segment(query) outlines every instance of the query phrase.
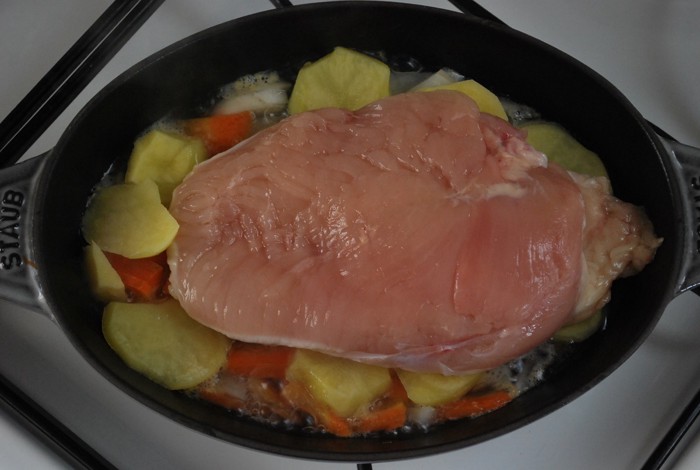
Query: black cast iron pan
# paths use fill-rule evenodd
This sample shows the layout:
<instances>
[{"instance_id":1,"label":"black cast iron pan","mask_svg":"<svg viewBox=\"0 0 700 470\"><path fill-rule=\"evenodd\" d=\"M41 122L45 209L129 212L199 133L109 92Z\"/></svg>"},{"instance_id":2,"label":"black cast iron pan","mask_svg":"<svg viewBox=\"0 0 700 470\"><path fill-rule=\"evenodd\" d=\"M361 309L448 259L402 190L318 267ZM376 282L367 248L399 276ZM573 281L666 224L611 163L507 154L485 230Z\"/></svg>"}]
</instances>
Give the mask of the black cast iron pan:
<instances>
[{"instance_id":1,"label":"black cast iron pan","mask_svg":"<svg viewBox=\"0 0 700 470\"><path fill-rule=\"evenodd\" d=\"M648 335L671 299L700 282L695 200L700 194L700 151L660 138L627 100L603 78L566 55L534 39L499 24L433 8L378 2L331 2L270 11L226 23L183 40L133 67L107 86L79 113L51 152L0 172L0 295L50 315L89 362L118 387L154 409L191 428L243 446L289 456L326 460L368 462L423 456L471 445L516 429L568 403L611 373ZM82 265L81 217L94 186L113 165L124 165L136 137L157 119L193 116L223 85L244 74L272 68L292 75L306 61L321 57L338 44L364 51L382 51L396 68L420 65L430 71L446 65L476 79L496 93L535 107L546 119L559 122L603 159L619 198L644 206L664 242L655 259L639 276L615 282L606 328L584 343L541 384L503 408L479 418L444 424L426 433L345 439L270 428L160 387L128 368L105 343L101 331L101 305L90 295Z\"/></svg>"}]
</instances>

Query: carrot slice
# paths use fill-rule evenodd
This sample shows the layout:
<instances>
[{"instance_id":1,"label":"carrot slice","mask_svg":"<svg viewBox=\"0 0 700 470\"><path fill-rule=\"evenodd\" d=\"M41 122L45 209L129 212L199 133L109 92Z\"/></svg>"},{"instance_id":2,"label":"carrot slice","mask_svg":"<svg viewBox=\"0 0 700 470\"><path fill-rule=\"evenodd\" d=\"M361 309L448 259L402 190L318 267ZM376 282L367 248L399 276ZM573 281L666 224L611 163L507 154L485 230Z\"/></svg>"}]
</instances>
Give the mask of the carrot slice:
<instances>
[{"instance_id":1,"label":"carrot slice","mask_svg":"<svg viewBox=\"0 0 700 470\"><path fill-rule=\"evenodd\" d=\"M409 400L408 395L404 386L400 379L394 370L391 371L392 381L387 396L391 399L405 403L408 403Z\"/></svg>"},{"instance_id":2,"label":"carrot slice","mask_svg":"<svg viewBox=\"0 0 700 470\"><path fill-rule=\"evenodd\" d=\"M373 409L365 415L354 420L354 430L358 433L362 434L379 431L388 431L396 429L406 424L408 405L409 401L407 393L401 381L396 373L392 370L392 380L391 385L384 398L382 398L377 407Z\"/></svg>"},{"instance_id":3,"label":"carrot slice","mask_svg":"<svg viewBox=\"0 0 700 470\"><path fill-rule=\"evenodd\" d=\"M246 138L251 133L253 115L249 112L241 112L241 113L217 115L207 117L190 119L183 122L184 132L192 136L200 138L204 143L209 154L213 155L224 151Z\"/></svg>"},{"instance_id":4,"label":"carrot slice","mask_svg":"<svg viewBox=\"0 0 700 470\"><path fill-rule=\"evenodd\" d=\"M291 361L295 350L292 348L281 346L268 346L235 341L228 353L228 363L227 370L233 374L258 378L263 378L284 379L287 368Z\"/></svg>"},{"instance_id":5,"label":"carrot slice","mask_svg":"<svg viewBox=\"0 0 700 470\"><path fill-rule=\"evenodd\" d=\"M204 400L208 401L220 406L231 410L235 410L243 408L245 404L245 402L239 398L232 396L232 395L220 390L209 388L202 388L197 391L199 397Z\"/></svg>"},{"instance_id":6,"label":"carrot slice","mask_svg":"<svg viewBox=\"0 0 700 470\"><path fill-rule=\"evenodd\" d=\"M164 296L164 291L169 275L169 271L167 263L167 255L164 253L150 257L144 258L132 259L113 253L105 252L105 255L112 266L117 272L129 293L139 300L145 301L154 300Z\"/></svg>"},{"instance_id":7,"label":"carrot slice","mask_svg":"<svg viewBox=\"0 0 700 470\"><path fill-rule=\"evenodd\" d=\"M482 395L468 395L454 402L442 406L438 408L438 415L444 419L457 419L465 417L474 417L497 409L512 401L513 397L509 392L500 390Z\"/></svg>"},{"instance_id":8,"label":"carrot slice","mask_svg":"<svg viewBox=\"0 0 700 470\"><path fill-rule=\"evenodd\" d=\"M364 434L372 432L393 430L402 426L405 424L407 415L407 407L405 403L400 401L396 401L387 406L377 410L374 410L367 415L357 420L355 427L356 432Z\"/></svg>"}]
</instances>

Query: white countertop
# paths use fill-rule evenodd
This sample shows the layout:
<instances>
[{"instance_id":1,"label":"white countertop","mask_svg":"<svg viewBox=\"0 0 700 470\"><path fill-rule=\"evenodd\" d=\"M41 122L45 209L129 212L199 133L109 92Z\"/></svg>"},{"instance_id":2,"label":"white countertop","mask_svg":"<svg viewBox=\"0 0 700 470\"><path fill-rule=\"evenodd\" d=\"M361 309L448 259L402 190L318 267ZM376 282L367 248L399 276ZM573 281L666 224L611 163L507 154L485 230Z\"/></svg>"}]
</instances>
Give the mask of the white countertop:
<instances>
[{"instance_id":1,"label":"white countertop","mask_svg":"<svg viewBox=\"0 0 700 470\"><path fill-rule=\"evenodd\" d=\"M671 302L654 332L635 354L608 378L581 397L544 418L504 436L458 451L409 461L375 464L377 470L473 468L488 469L635 469L640 467L689 399L700 389L700 297L685 293ZM0 301L0 371L119 468L140 469L150 468L351 469L352 464L301 461L247 450L192 431L152 411L115 388L88 365L53 322L41 316ZM700 146L700 30L700 2L689 0L626 0L581 2L574 0L479 0L480 4L511 26L554 45L601 73L622 91L648 119L684 143ZM0 12L0 117L4 117L106 8L110 2L103 0L2 0ZM28 152L29 157L50 150L79 108L102 87L129 66L174 41L225 20L273 8L266 0L167 0ZM0 412L0 468L62 469L66 465L4 414ZM674 468L681 469L700 468L700 452L694 446ZM446 0L409 2L454 9ZM299 0L294 4L313 3Z\"/></svg>"}]
</instances>

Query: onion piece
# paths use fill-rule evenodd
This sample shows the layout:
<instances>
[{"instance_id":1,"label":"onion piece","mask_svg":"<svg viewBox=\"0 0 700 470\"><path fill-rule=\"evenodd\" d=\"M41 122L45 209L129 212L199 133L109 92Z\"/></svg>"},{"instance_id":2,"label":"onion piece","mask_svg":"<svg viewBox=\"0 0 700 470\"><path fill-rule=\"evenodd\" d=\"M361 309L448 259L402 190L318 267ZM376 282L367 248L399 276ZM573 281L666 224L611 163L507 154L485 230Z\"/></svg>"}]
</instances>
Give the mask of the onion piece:
<instances>
[{"instance_id":1,"label":"onion piece","mask_svg":"<svg viewBox=\"0 0 700 470\"><path fill-rule=\"evenodd\" d=\"M276 72L259 72L244 76L224 88L222 100L214 107L214 114L231 114L245 111L260 112L274 112L287 108L289 83L282 81Z\"/></svg>"}]
</instances>

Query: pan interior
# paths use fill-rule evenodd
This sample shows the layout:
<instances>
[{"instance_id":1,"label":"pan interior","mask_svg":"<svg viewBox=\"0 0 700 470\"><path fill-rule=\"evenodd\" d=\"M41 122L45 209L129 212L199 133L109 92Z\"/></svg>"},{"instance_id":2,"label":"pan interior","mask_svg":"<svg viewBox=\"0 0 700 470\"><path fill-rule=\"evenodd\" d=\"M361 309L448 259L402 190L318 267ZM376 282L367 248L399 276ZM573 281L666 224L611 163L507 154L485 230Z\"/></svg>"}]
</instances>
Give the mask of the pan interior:
<instances>
[{"instance_id":1,"label":"pan interior","mask_svg":"<svg viewBox=\"0 0 700 470\"><path fill-rule=\"evenodd\" d=\"M673 190L655 141L643 120L619 93L597 75L554 49L509 29L458 14L424 7L372 2L334 2L274 11L225 23L176 44L125 73L94 98L69 127L55 149L45 172L35 238L43 291L62 328L85 357L112 382L151 407L199 431L252 448L292 456L324 460L377 461L426 455L470 445L515 429L567 403L606 376L636 348L653 327L672 294L678 269L679 247ZM498 94L535 107L547 119L561 123L605 160L617 196L645 207L659 234L666 239L654 262L641 275L615 284L607 328L585 343L545 382L502 409L482 417L445 424L427 433L348 439L305 434L267 427L159 387L126 367L103 340L100 323L101 307L89 294L82 266L83 241L80 228L83 211L94 186L113 165L123 166L136 137L160 118L188 116L213 97L221 86L244 74L273 69L292 74L306 61L316 59L338 45L385 54L394 63L404 63L409 57L431 71L446 66L474 78Z\"/></svg>"}]
</instances>

